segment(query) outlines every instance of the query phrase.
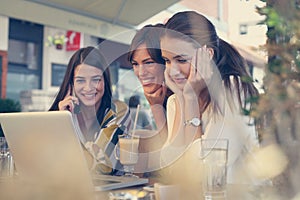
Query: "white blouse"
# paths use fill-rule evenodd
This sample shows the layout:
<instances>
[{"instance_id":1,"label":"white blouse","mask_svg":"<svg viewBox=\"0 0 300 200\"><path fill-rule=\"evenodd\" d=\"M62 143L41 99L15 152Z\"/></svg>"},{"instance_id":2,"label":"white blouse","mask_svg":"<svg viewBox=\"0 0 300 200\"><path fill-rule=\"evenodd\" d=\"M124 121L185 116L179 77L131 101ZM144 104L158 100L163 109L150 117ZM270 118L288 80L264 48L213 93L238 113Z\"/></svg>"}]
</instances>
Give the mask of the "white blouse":
<instances>
[{"instance_id":1,"label":"white blouse","mask_svg":"<svg viewBox=\"0 0 300 200\"><path fill-rule=\"evenodd\" d=\"M249 182L249 180L252 184L254 180L251 180L251 177L247 176L245 167L245 157L250 154L254 147L258 147L258 138L255 127L253 124L253 119L251 119L247 116L240 114L239 104L237 99L233 100L232 95L227 92L227 94L224 102L224 112L223 116L214 117L209 110L212 108L208 107L202 115L203 139L227 138L229 141L228 162L227 179L227 183L234 183ZM168 137L167 141L165 145L166 147L170 143L171 135L174 124L176 109L176 105L175 101L176 97L176 94L169 97L167 104L167 111ZM174 148L170 147L165 150L162 154L162 160L166 160L163 162L170 162L170 153L174 152ZM200 139L198 139L190 146L197 146L199 153L200 151ZM241 180L241 175L243 175L243 179ZM195 156L196 160L199 157Z\"/></svg>"}]
</instances>

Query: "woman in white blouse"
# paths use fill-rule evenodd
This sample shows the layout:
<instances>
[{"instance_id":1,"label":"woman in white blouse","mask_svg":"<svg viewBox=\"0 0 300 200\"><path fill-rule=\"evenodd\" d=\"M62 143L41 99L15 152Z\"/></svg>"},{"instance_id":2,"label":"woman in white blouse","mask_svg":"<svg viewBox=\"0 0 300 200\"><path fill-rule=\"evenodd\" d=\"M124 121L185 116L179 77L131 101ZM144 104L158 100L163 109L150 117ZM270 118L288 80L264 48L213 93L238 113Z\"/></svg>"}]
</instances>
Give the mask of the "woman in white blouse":
<instances>
[{"instance_id":1,"label":"woman in white blouse","mask_svg":"<svg viewBox=\"0 0 300 200\"><path fill-rule=\"evenodd\" d=\"M258 95L257 90L251 81L250 75L248 74L246 62L234 47L218 37L214 25L205 17L193 11L180 12L176 14L167 21L165 25L165 30L161 37L161 42L162 56L166 62L165 79L167 85L175 94L168 98L167 110L168 132L168 138L162 153L162 165L167 166L176 161L195 141L198 145L199 138L229 138L228 168L228 181L231 182L239 181L238 172L243 164L242 160L245 158L245 154L251 151L258 143L256 132L253 120L249 116L245 116L242 112L245 109L249 109L251 105L248 100Z\"/></svg>"}]
</instances>

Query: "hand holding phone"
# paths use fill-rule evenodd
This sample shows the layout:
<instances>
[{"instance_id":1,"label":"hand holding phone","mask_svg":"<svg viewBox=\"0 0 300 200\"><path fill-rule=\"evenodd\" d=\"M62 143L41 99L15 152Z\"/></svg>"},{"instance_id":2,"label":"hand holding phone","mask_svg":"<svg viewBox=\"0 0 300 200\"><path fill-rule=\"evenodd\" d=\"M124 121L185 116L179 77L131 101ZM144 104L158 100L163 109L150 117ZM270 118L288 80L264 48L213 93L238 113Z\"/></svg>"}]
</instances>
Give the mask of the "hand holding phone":
<instances>
[{"instance_id":1,"label":"hand holding phone","mask_svg":"<svg viewBox=\"0 0 300 200\"><path fill-rule=\"evenodd\" d=\"M80 113L80 105L75 103L76 102L73 102L74 106L73 113L76 114ZM74 97L76 97L74 89L74 88L73 86L72 95Z\"/></svg>"},{"instance_id":2,"label":"hand holding phone","mask_svg":"<svg viewBox=\"0 0 300 200\"><path fill-rule=\"evenodd\" d=\"M61 110L67 110L75 114L78 114L80 111L79 101L75 94L73 87L70 85L67 92L66 96L60 101L59 101L58 105L58 109Z\"/></svg>"},{"instance_id":3,"label":"hand holding phone","mask_svg":"<svg viewBox=\"0 0 300 200\"><path fill-rule=\"evenodd\" d=\"M73 109L74 114L79 114L80 112L80 105L74 104L74 111Z\"/></svg>"}]
</instances>

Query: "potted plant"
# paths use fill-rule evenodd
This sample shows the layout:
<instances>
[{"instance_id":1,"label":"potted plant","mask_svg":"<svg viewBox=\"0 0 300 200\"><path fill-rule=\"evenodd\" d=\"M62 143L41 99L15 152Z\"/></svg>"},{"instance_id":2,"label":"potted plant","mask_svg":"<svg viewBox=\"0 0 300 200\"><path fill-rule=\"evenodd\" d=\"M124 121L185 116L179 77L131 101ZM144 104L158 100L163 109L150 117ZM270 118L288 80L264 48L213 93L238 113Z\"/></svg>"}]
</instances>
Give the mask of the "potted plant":
<instances>
[{"instance_id":1,"label":"potted plant","mask_svg":"<svg viewBox=\"0 0 300 200\"><path fill-rule=\"evenodd\" d=\"M16 112L20 112L21 110L21 104L17 101L15 101L11 99L0 99L0 113L5 113ZM4 136L3 131L1 127L1 123L0 126L0 137L3 137Z\"/></svg>"},{"instance_id":2,"label":"potted plant","mask_svg":"<svg viewBox=\"0 0 300 200\"><path fill-rule=\"evenodd\" d=\"M64 44L66 43L68 39L66 38L64 34L56 34L53 36L48 36L47 39L46 46L52 46L52 45L56 47L56 49L60 50L62 49Z\"/></svg>"},{"instance_id":3,"label":"potted plant","mask_svg":"<svg viewBox=\"0 0 300 200\"><path fill-rule=\"evenodd\" d=\"M268 39L265 47L268 52L268 63L265 68L265 74L263 86L265 92L259 96L257 105L250 113L262 122L259 130L261 137L262 145L266 145L273 143L279 146L286 156L288 163L280 175L273 177L273 183L277 190L277 195L282 199L292 199L299 192L300 164L300 155L299 151L300 147L300 79L300 0L260 0L266 2L266 6L262 8L257 8L259 13L265 17L264 23L268 26L267 35Z\"/></svg>"}]
</instances>

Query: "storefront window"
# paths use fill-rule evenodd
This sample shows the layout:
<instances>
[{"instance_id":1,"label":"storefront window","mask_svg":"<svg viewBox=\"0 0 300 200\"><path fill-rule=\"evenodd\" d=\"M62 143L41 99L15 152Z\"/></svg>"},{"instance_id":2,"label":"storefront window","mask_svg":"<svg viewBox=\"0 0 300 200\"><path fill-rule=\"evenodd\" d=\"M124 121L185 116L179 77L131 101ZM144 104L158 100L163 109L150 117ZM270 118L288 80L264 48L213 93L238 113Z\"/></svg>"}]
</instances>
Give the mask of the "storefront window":
<instances>
[{"instance_id":1,"label":"storefront window","mask_svg":"<svg viewBox=\"0 0 300 200\"><path fill-rule=\"evenodd\" d=\"M51 66L51 86L55 86L58 87L62 84L63 80L67 67L66 65L62 64L52 63Z\"/></svg>"},{"instance_id":2,"label":"storefront window","mask_svg":"<svg viewBox=\"0 0 300 200\"><path fill-rule=\"evenodd\" d=\"M30 74L19 73L15 72L17 73L8 73L7 76L7 85L9 85L9 87L7 87L7 97L15 100L19 100L21 91L26 90L36 89L39 84L39 77L38 75Z\"/></svg>"},{"instance_id":3,"label":"storefront window","mask_svg":"<svg viewBox=\"0 0 300 200\"><path fill-rule=\"evenodd\" d=\"M41 69L39 69L37 64L38 62L37 48L38 50L37 44L32 42L28 42L24 41L11 39L9 42L8 61L9 63L7 77L7 97L15 100L19 100L20 91L25 90L37 89L40 88L40 73Z\"/></svg>"},{"instance_id":4,"label":"storefront window","mask_svg":"<svg viewBox=\"0 0 300 200\"><path fill-rule=\"evenodd\" d=\"M19 40L10 39L9 42L9 48L8 61L15 64L26 67L28 69L37 70L38 55L36 54L38 53L36 44L32 42L28 42Z\"/></svg>"},{"instance_id":5,"label":"storefront window","mask_svg":"<svg viewBox=\"0 0 300 200\"><path fill-rule=\"evenodd\" d=\"M42 80L42 56L43 34L43 26L29 22L14 19L10 19L9 33L8 52L8 64L6 90L6 97L19 101L20 99L20 92L25 90L40 89Z\"/></svg>"}]
</instances>

